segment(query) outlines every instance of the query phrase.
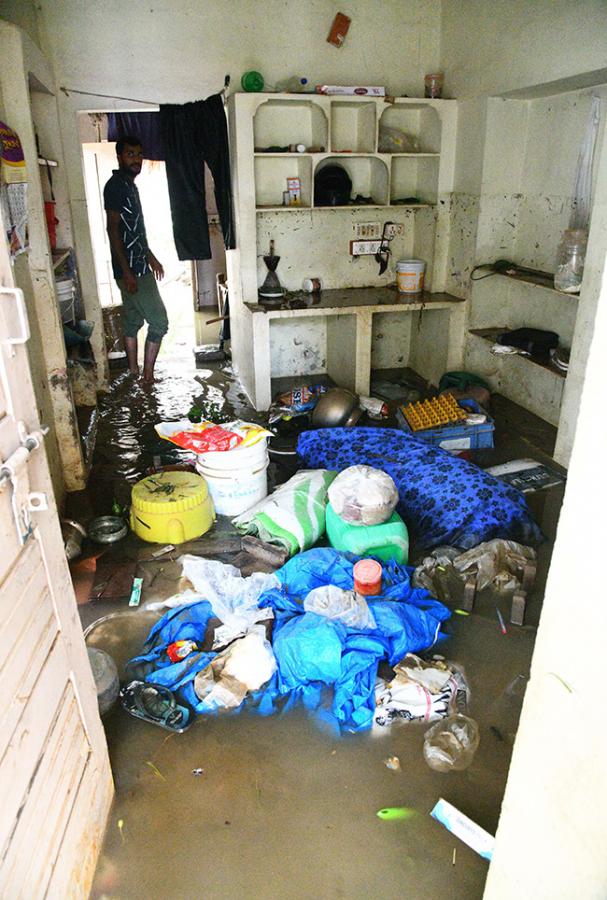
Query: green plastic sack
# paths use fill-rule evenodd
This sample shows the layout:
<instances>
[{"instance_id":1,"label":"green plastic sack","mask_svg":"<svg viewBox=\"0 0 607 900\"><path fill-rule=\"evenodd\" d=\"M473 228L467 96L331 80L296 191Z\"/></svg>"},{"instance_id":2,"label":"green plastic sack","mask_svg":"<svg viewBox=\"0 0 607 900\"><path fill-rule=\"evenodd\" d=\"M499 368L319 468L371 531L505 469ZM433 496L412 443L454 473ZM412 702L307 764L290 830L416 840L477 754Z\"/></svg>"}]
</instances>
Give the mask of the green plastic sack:
<instances>
[{"instance_id":1,"label":"green plastic sack","mask_svg":"<svg viewBox=\"0 0 607 900\"><path fill-rule=\"evenodd\" d=\"M278 488L268 497L234 519L233 524L242 533L255 535L264 541L284 547L291 555L309 548L325 533L325 513L327 502L327 489L338 473L323 469L316 470L302 470Z\"/></svg>"}]
</instances>

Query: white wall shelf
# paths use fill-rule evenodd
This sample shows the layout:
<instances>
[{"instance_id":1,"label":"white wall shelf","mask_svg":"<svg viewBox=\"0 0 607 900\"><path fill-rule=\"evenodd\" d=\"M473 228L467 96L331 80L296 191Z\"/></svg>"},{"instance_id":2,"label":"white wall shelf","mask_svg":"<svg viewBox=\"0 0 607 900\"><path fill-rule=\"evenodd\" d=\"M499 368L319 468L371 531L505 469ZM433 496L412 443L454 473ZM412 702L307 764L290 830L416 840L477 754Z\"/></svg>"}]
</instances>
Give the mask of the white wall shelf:
<instances>
[{"instance_id":1,"label":"white wall shelf","mask_svg":"<svg viewBox=\"0 0 607 900\"><path fill-rule=\"evenodd\" d=\"M228 109L238 250L227 256L231 292L232 355L247 394L259 410L268 407L271 379L290 367L292 375L344 369L343 380L361 385L370 351L381 364L397 364L400 342L421 375L432 380L444 364L458 366L464 332L461 303L456 314L451 300L405 309L394 291L396 310L385 309L385 298L380 301L372 337L372 312L308 312L299 304L284 315L254 315L258 305L258 288L266 274L261 259L271 240L280 259L277 272L286 291L298 291L305 277L320 277L327 291L372 289L380 292L395 282L395 260L415 256L426 260L426 284L433 295L446 289L450 227L449 200L455 169L456 101L398 98L394 104L382 98L306 95L235 93L229 98ZM394 221L403 227L393 242L390 267L382 274L373 256L352 258L349 246L357 223ZM338 165L347 171L352 183L350 199L361 196L373 202L318 207L314 192L315 175L328 165ZM301 203L295 207L282 205L288 177L301 179ZM378 152L380 132L385 137L385 126L392 129L387 152ZM401 148L398 128L410 135ZM350 355L340 362L342 340ZM299 143L307 149L302 153L290 152ZM413 316L421 315L419 327L412 328ZM398 202L415 198L422 202Z\"/></svg>"}]
</instances>

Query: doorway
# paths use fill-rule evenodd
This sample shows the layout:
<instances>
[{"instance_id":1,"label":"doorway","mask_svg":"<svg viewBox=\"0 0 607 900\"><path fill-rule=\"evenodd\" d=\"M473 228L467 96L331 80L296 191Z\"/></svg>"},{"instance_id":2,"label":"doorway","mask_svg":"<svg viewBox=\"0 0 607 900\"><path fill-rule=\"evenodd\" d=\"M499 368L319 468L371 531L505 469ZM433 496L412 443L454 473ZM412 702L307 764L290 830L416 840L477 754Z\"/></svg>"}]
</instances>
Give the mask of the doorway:
<instances>
[{"instance_id":1,"label":"doorway","mask_svg":"<svg viewBox=\"0 0 607 900\"><path fill-rule=\"evenodd\" d=\"M159 286L169 317L169 330L162 343L159 356L160 361L192 359L193 347L218 341L221 322L206 323L218 317L217 292L215 288L216 274L225 274L225 253L215 210L208 209L210 236L218 231L219 241L212 241L213 260L201 262L182 261L178 259L173 236L165 161L144 160L142 170L137 180L150 247L163 266L165 275ZM103 123L95 140L82 140L84 174L89 222L99 296L103 310L121 306L120 292L113 277L102 190L116 167L115 143L101 139ZM86 125L90 114L82 113L84 134L88 137ZM96 113L94 117L103 121L106 115ZM141 355L143 351L143 341L139 341ZM213 197L212 189L206 196Z\"/></svg>"}]
</instances>

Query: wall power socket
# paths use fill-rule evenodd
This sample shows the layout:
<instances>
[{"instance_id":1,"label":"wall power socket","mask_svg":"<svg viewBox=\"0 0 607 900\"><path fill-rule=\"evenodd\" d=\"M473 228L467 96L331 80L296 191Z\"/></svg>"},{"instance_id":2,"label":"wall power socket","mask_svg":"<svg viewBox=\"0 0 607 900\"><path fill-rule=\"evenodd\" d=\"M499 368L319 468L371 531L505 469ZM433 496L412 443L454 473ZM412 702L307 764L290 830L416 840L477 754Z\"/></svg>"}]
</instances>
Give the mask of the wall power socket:
<instances>
[{"instance_id":1,"label":"wall power socket","mask_svg":"<svg viewBox=\"0 0 607 900\"><path fill-rule=\"evenodd\" d=\"M350 243L350 256L373 255L375 254L380 250L381 240L352 240Z\"/></svg>"}]
</instances>

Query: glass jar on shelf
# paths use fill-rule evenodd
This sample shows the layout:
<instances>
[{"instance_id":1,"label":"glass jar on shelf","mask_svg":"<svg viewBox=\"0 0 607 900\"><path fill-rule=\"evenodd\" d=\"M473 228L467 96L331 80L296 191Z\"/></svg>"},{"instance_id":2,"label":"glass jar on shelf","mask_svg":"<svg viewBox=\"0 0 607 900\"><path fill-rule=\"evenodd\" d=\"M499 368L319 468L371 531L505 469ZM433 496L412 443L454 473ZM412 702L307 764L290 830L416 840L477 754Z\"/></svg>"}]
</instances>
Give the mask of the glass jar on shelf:
<instances>
[{"instance_id":1,"label":"glass jar on shelf","mask_svg":"<svg viewBox=\"0 0 607 900\"><path fill-rule=\"evenodd\" d=\"M569 293L578 293L581 287L587 243L587 231L583 229L566 229L559 245L554 285L557 290Z\"/></svg>"}]
</instances>

